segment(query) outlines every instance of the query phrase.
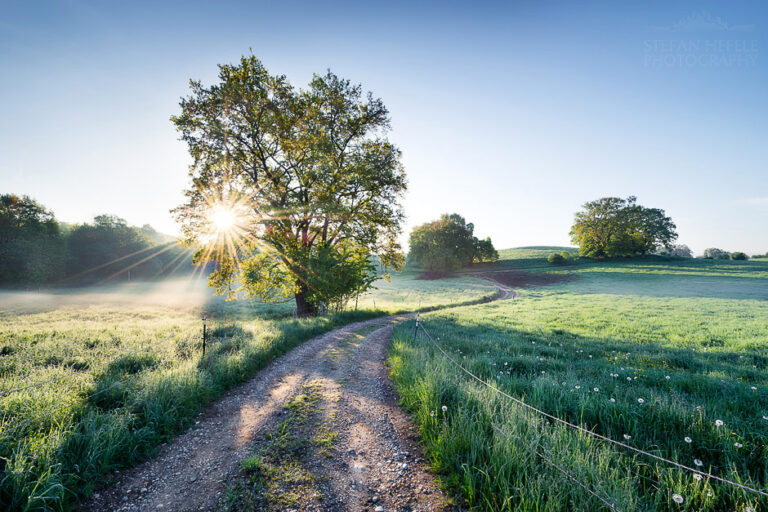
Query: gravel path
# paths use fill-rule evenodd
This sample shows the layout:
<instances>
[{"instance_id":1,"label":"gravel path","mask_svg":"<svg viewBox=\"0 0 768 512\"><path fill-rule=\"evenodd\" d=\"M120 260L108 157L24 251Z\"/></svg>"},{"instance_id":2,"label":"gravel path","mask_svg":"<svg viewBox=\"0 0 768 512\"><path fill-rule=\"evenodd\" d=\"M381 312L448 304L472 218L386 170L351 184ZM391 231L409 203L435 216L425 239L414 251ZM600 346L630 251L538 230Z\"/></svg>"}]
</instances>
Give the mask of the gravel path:
<instances>
[{"instance_id":1,"label":"gravel path","mask_svg":"<svg viewBox=\"0 0 768 512\"><path fill-rule=\"evenodd\" d=\"M231 487L241 476L240 462L259 448L284 415L286 405L310 383L320 389L319 412L336 435L331 454L308 453L305 464L318 479L310 500L299 500L300 510L363 511L437 511L450 509L436 479L427 469L417 443L416 431L406 414L396 404L397 397L389 380L385 360L394 324L413 315L402 315L353 323L310 340L277 359L250 381L234 389L200 415L195 426L163 447L155 458L118 474L115 484L94 494L82 508L88 511L163 511L220 510ZM513 297L516 292L501 286L499 299Z\"/></svg>"}]
</instances>

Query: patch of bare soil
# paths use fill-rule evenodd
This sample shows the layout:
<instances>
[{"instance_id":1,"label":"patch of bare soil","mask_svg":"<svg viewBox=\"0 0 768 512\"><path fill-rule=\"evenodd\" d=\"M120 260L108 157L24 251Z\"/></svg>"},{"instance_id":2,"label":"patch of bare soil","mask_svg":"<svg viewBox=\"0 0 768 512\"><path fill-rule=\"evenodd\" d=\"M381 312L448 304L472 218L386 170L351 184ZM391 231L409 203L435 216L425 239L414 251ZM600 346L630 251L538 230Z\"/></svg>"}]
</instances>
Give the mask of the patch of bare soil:
<instances>
[{"instance_id":1,"label":"patch of bare soil","mask_svg":"<svg viewBox=\"0 0 768 512\"><path fill-rule=\"evenodd\" d=\"M576 279L575 276L567 274L543 273L535 273L509 270L507 271L483 272L471 274L479 277L500 283L509 287L524 288L524 287L549 285L572 281Z\"/></svg>"},{"instance_id":2,"label":"patch of bare soil","mask_svg":"<svg viewBox=\"0 0 768 512\"><path fill-rule=\"evenodd\" d=\"M407 316L354 323L313 339L274 361L251 381L239 387L204 412L195 427L163 448L156 458L118 475L116 484L95 494L83 508L90 511L292 510L313 511L437 511L449 509L435 477L429 473L417 443L417 434L408 417L399 407L384 363L393 325Z\"/></svg>"}]
</instances>

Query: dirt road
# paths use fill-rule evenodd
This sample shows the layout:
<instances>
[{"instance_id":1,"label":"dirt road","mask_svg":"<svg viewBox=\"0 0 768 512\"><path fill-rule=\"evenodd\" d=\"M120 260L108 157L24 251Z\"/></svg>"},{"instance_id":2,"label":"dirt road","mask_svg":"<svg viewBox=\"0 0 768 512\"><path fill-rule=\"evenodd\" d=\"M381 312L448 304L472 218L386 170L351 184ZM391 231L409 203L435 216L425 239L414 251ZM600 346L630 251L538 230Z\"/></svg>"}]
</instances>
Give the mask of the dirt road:
<instances>
[{"instance_id":1,"label":"dirt road","mask_svg":"<svg viewBox=\"0 0 768 512\"><path fill-rule=\"evenodd\" d=\"M354 323L313 339L282 356L248 382L236 388L202 413L194 427L162 448L155 458L118 474L117 483L96 493L82 508L89 511L176 511L209 510L438 511L450 508L434 476L428 472L417 443L416 431L406 414L396 404L396 395L389 380L385 360L393 326L411 315L404 315ZM514 297L515 291L501 286L499 298Z\"/></svg>"}]
</instances>

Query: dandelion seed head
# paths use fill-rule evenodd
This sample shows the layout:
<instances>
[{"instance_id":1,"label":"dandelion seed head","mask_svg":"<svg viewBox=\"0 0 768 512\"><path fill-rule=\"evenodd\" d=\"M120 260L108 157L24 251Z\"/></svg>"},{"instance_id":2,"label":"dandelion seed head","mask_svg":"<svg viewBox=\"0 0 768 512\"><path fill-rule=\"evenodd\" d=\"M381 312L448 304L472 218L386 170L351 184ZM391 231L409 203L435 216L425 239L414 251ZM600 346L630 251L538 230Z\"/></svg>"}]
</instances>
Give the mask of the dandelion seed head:
<instances>
[{"instance_id":1,"label":"dandelion seed head","mask_svg":"<svg viewBox=\"0 0 768 512\"><path fill-rule=\"evenodd\" d=\"M665 377L666 380L670 380L671 377L668 375L666 376Z\"/></svg>"},{"instance_id":2,"label":"dandelion seed head","mask_svg":"<svg viewBox=\"0 0 768 512\"><path fill-rule=\"evenodd\" d=\"M719 419L718 418L715 422L715 425L719 427L724 425L723 421Z\"/></svg>"},{"instance_id":3,"label":"dandelion seed head","mask_svg":"<svg viewBox=\"0 0 768 512\"><path fill-rule=\"evenodd\" d=\"M702 476L701 475L697 473L698 474L694 474L693 476L696 481L700 481L702 478Z\"/></svg>"},{"instance_id":4,"label":"dandelion seed head","mask_svg":"<svg viewBox=\"0 0 768 512\"><path fill-rule=\"evenodd\" d=\"M686 436L684 439L686 443L690 444L691 442L692 444L692 440L691 438Z\"/></svg>"},{"instance_id":5,"label":"dandelion seed head","mask_svg":"<svg viewBox=\"0 0 768 512\"><path fill-rule=\"evenodd\" d=\"M447 408L448 410L447 406L443 405L442 407L442 411L445 412L447 412Z\"/></svg>"},{"instance_id":6,"label":"dandelion seed head","mask_svg":"<svg viewBox=\"0 0 768 512\"><path fill-rule=\"evenodd\" d=\"M594 392L599 392L599 388L598 387L594 387Z\"/></svg>"},{"instance_id":7,"label":"dandelion seed head","mask_svg":"<svg viewBox=\"0 0 768 512\"><path fill-rule=\"evenodd\" d=\"M754 391L755 391L758 389L754 386L753 386L750 388Z\"/></svg>"},{"instance_id":8,"label":"dandelion seed head","mask_svg":"<svg viewBox=\"0 0 768 512\"><path fill-rule=\"evenodd\" d=\"M638 398L638 403L642 404L646 401L642 398Z\"/></svg>"},{"instance_id":9,"label":"dandelion seed head","mask_svg":"<svg viewBox=\"0 0 768 512\"><path fill-rule=\"evenodd\" d=\"M699 459L694 459L694 463L697 467L701 467L703 466L703 462Z\"/></svg>"},{"instance_id":10,"label":"dandelion seed head","mask_svg":"<svg viewBox=\"0 0 768 512\"><path fill-rule=\"evenodd\" d=\"M707 493L707 497L711 497L713 496L713 492L710 490L708 490Z\"/></svg>"},{"instance_id":11,"label":"dandelion seed head","mask_svg":"<svg viewBox=\"0 0 768 512\"><path fill-rule=\"evenodd\" d=\"M764 420L768 421L768 416L764 416L766 415L762 416L763 420Z\"/></svg>"},{"instance_id":12,"label":"dandelion seed head","mask_svg":"<svg viewBox=\"0 0 768 512\"><path fill-rule=\"evenodd\" d=\"M631 438L631 436L627 434L623 434L624 439L626 440L630 440Z\"/></svg>"},{"instance_id":13,"label":"dandelion seed head","mask_svg":"<svg viewBox=\"0 0 768 512\"><path fill-rule=\"evenodd\" d=\"M616 402L615 398L610 398L610 400L613 404L614 403Z\"/></svg>"},{"instance_id":14,"label":"dandelion seed head","mask_svg":"<svg viewBox=\"0 0 768 512\"><path fill-rule=\"evenodd\" d=\"M733 445L737 448L742 448L743 446L743 444L737 442Z\"/></svg>"},{"instance_id":15,"label":"dandelion seed head","mask_svg":"<svg viewBox=\"0 0 768 512\"><path fill-rule=\"evenodd\" d=\"M678 494L673 494L672 498L673 500L674 501L679 504L682 504L684 500L682 496Z\"/></svg>"}]
</instances>

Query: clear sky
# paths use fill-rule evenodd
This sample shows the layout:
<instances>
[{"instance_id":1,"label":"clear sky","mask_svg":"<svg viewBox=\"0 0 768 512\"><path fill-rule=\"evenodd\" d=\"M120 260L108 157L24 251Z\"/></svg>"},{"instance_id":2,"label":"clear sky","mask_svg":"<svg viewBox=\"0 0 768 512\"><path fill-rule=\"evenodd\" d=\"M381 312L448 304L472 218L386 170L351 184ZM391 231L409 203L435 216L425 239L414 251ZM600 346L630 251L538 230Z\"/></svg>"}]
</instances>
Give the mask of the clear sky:
<instances>
[{"instance_id":1,"label":"clear sky","mask_svg":"<svg viewBox=\"0 0 768 512\"><path fill-rule=\"evenodd\" d=\"M476 224L476 235L492 237L497 248L527 245L566 245L573 214L583 202L607 195L636 195L642 205L664 208L677 224L680 240L698 253L711 246L754 253L768 251L768 6L762 2L505 2L267 2L86 2L0 1L0 191L32 195L66 222L83 222L100 213L114 213L137 225L149 223L163 232L177 232L168 210L181 202L190 158L169 121L192 78L211 84L219 63L232 62L251 49L273 73L285 74L296 87L328 68L374 92L390 109L394 127L389 137L401 147L410 185L405 204L409 227L455 211Z\"/></svg>"}]
</instances>

